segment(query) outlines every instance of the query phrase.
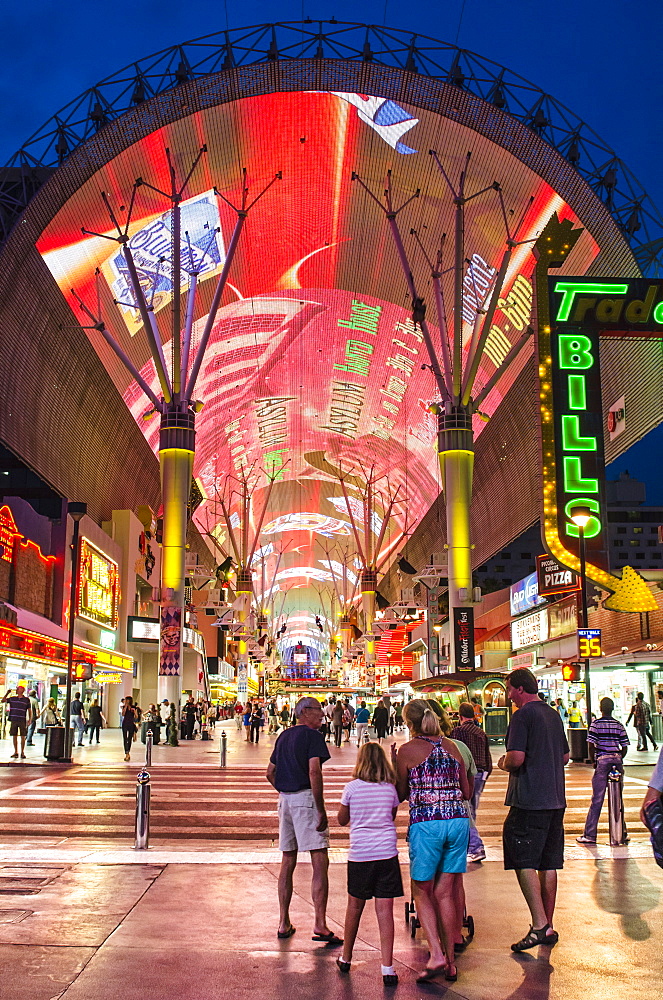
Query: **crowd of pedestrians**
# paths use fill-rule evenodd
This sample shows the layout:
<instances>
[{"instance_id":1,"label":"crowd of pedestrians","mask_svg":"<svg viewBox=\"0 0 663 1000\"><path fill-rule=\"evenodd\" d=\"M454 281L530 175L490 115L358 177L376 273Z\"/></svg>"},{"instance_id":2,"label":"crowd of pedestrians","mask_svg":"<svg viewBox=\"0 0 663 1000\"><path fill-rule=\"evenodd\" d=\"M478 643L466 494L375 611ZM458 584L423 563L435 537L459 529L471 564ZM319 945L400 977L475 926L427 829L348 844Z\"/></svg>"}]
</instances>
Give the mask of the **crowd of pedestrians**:
<instances>
[{"instance_id":1,"label":"crowd of pedestrians","mask_svg":"<svg viewBox=\"0 0 663 1000\"><path fill-rule=\"evenodd\" d=\"M322 766L329 758L330 722L334 741L345 731L344 706L306 697L296 704L294 723L276 738L266 776L279 793L279 847L283 854L279 882L279 939L291 938L297 931L289 916L298 851L311 852L314 912L313 939L340 949L336 962L341 975L351 974L353 950L366 901L373 898L380 935L381 973L385 987L398 984L393 964L393 901L404 894L394 819L400 802L407 802L409 817L408 844L411 886L417 914L428 944L429 960L416 979L421 983L441 979L455 983L459 973L457 961L470 942L462 933L466 915L463 879L467 864L485 859L484 845L475 826L481 794L494 766L476 704L461 703L458 722L454 727L435 700L414 699L400 713L410 739L386 753L384 713L373 714L376 741L364 742L364 728L369 722L369 710L361 702L356 717L358 751L353 776L343 790L337 823L350 828L347 874L347 905L342 939L329 929L326 920L329 825L325 805ZM570 754L560 710L539 696L537 678L527 669L517 669L507 677L507 696L514 708L503 753L495 765L508 774L503 841L504 869L514 872L530 917L529 930L510 946L517 954L541 945L553 948L559 937L554 921L558 872L564 865L565 768ZM612 718L613 703L603 698L600 718L593 722L587 737L595 768L592 800L582 843L594 843L609 767L620 766L629 741L623 726ZM663 796L663 752L644 801L657 806Z\"/></svg>"}]
</instances>

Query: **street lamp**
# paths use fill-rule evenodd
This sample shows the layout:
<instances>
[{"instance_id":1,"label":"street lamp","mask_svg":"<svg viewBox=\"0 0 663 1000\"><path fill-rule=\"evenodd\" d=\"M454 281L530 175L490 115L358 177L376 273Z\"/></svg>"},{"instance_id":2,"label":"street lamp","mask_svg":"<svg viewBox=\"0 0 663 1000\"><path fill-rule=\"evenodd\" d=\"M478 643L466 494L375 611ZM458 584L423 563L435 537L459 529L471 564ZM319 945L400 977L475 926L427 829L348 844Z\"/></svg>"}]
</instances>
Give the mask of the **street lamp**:
<instances>
[{"instance_id":1,"label":"street lamp","mask_svg":"<svg viewBox=\"0 0 663 1000\"><path fill-rule=\"evenodd\" d=\"M80 502L68 502L67 511L73 522L73 532L71 548L71 576L69 622L67 661L66 691L64 716L65 730L63 754L60 760L66 763L72 763L72 731L70 723L72 683L73 657L75 622L78 599L80 548L79 528L81 519L87 514L87 504Z\"/></svg>"},{"instance_id":2,"label":"street lamp","mask_svg":"<svg viewBox=\"0 0 663 1000\"><path fill-rule=\"evenodd\" d=\"M582 621L580 627L584 629L588 628L588 616L586 586L586 569L585 532L587 525L594 514L587 505L578 505L573 508L569 518L578 529L579 540L580 574ZM587 731L591 725L592 717L590 679L589 658L584 659L584 677L587 720Z\"/></svg>"}]
</instances>

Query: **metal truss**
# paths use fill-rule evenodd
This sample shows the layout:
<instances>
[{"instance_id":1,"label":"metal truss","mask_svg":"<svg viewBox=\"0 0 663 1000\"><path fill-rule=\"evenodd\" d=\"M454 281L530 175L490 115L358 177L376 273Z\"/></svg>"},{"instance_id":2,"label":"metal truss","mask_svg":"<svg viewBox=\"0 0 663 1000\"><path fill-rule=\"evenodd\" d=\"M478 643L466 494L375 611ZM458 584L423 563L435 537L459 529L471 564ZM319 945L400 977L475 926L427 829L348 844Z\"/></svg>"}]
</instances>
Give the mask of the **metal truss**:
<instances>
[{"instance_id":1,"label":"metal truss","mask_svg":"<svg viewBox=\"0 0 663 1000\"><path fill-rule=\"evenodd\" d=\"M341 60L386 66L439 80L479 97L521 121L564 156L608 208L631 247L644 273L657 273L663 269L663 217L632 173L614 151L580 118L534 84L494 62L469 51L425 36L380 26L332 21L283 22L222 31L169 48L128 66L90 88L55 114L23 144L0 173L0 239L4 239L38 187L73 151L109 123L152 98L197 79L241 67L279 61Z\"/></svg>"}]
</instances>

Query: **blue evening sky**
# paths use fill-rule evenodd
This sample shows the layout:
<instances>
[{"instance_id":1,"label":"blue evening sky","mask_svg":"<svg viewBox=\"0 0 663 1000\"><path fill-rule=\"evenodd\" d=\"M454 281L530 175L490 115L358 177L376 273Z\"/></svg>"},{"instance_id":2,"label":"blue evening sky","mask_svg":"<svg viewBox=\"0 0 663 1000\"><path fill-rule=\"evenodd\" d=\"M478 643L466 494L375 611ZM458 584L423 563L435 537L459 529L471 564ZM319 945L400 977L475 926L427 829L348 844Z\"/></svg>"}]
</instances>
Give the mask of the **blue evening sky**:
<instances>
[{"instance_id":1,"label":"blue evening sky","mask_svg":"<svg viewBox=\"0 0 663 1000\"><path fill-rule=\"evenodd\" d=\"M344 0L306 0L302 3L265 0L248 4L235 0L197 0L191 4L164 0L114 0L113 4L76 0L26 0L23 4L4 5L0 50L0 163L4 162L45 120L79 93L134 60L174 44L232 27L307 17L384 24L458 44L495 61L535 83L582 117L623 159L659 207L663 209L663 180L660 167L663 156L661 53L663 49L663 18L658 0L559 0L553 5L534 0L511 0L507 5L483 0L451 0L438 4L417 0L399 4L392 0L375 0L359 4ZM655 430L607 470L610 477L625 468L648 483L650 502L663 502L663 461L652 462L652 452L661 455L663 432Z\"/></svg>"}]
</instances>

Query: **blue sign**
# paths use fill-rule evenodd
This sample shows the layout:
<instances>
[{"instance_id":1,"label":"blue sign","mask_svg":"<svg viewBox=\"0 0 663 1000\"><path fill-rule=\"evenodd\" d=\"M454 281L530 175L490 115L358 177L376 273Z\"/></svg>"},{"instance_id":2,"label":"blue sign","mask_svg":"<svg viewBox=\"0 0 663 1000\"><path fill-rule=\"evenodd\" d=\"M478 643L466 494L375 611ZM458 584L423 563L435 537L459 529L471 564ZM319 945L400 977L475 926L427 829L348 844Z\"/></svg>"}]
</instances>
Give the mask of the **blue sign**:
<instances>
[{"instance_id":1,"label":"blue sign","mask_svg":"<svg viewBox=\"0 0 663 1000\"><path fill-rule=\"evenodd\" d=\"M539 596L537 573L535 572L510 587L510 611L512 616L518 615L524 612L546 603L545 599Z\"/></svg>"}]
</instances>

